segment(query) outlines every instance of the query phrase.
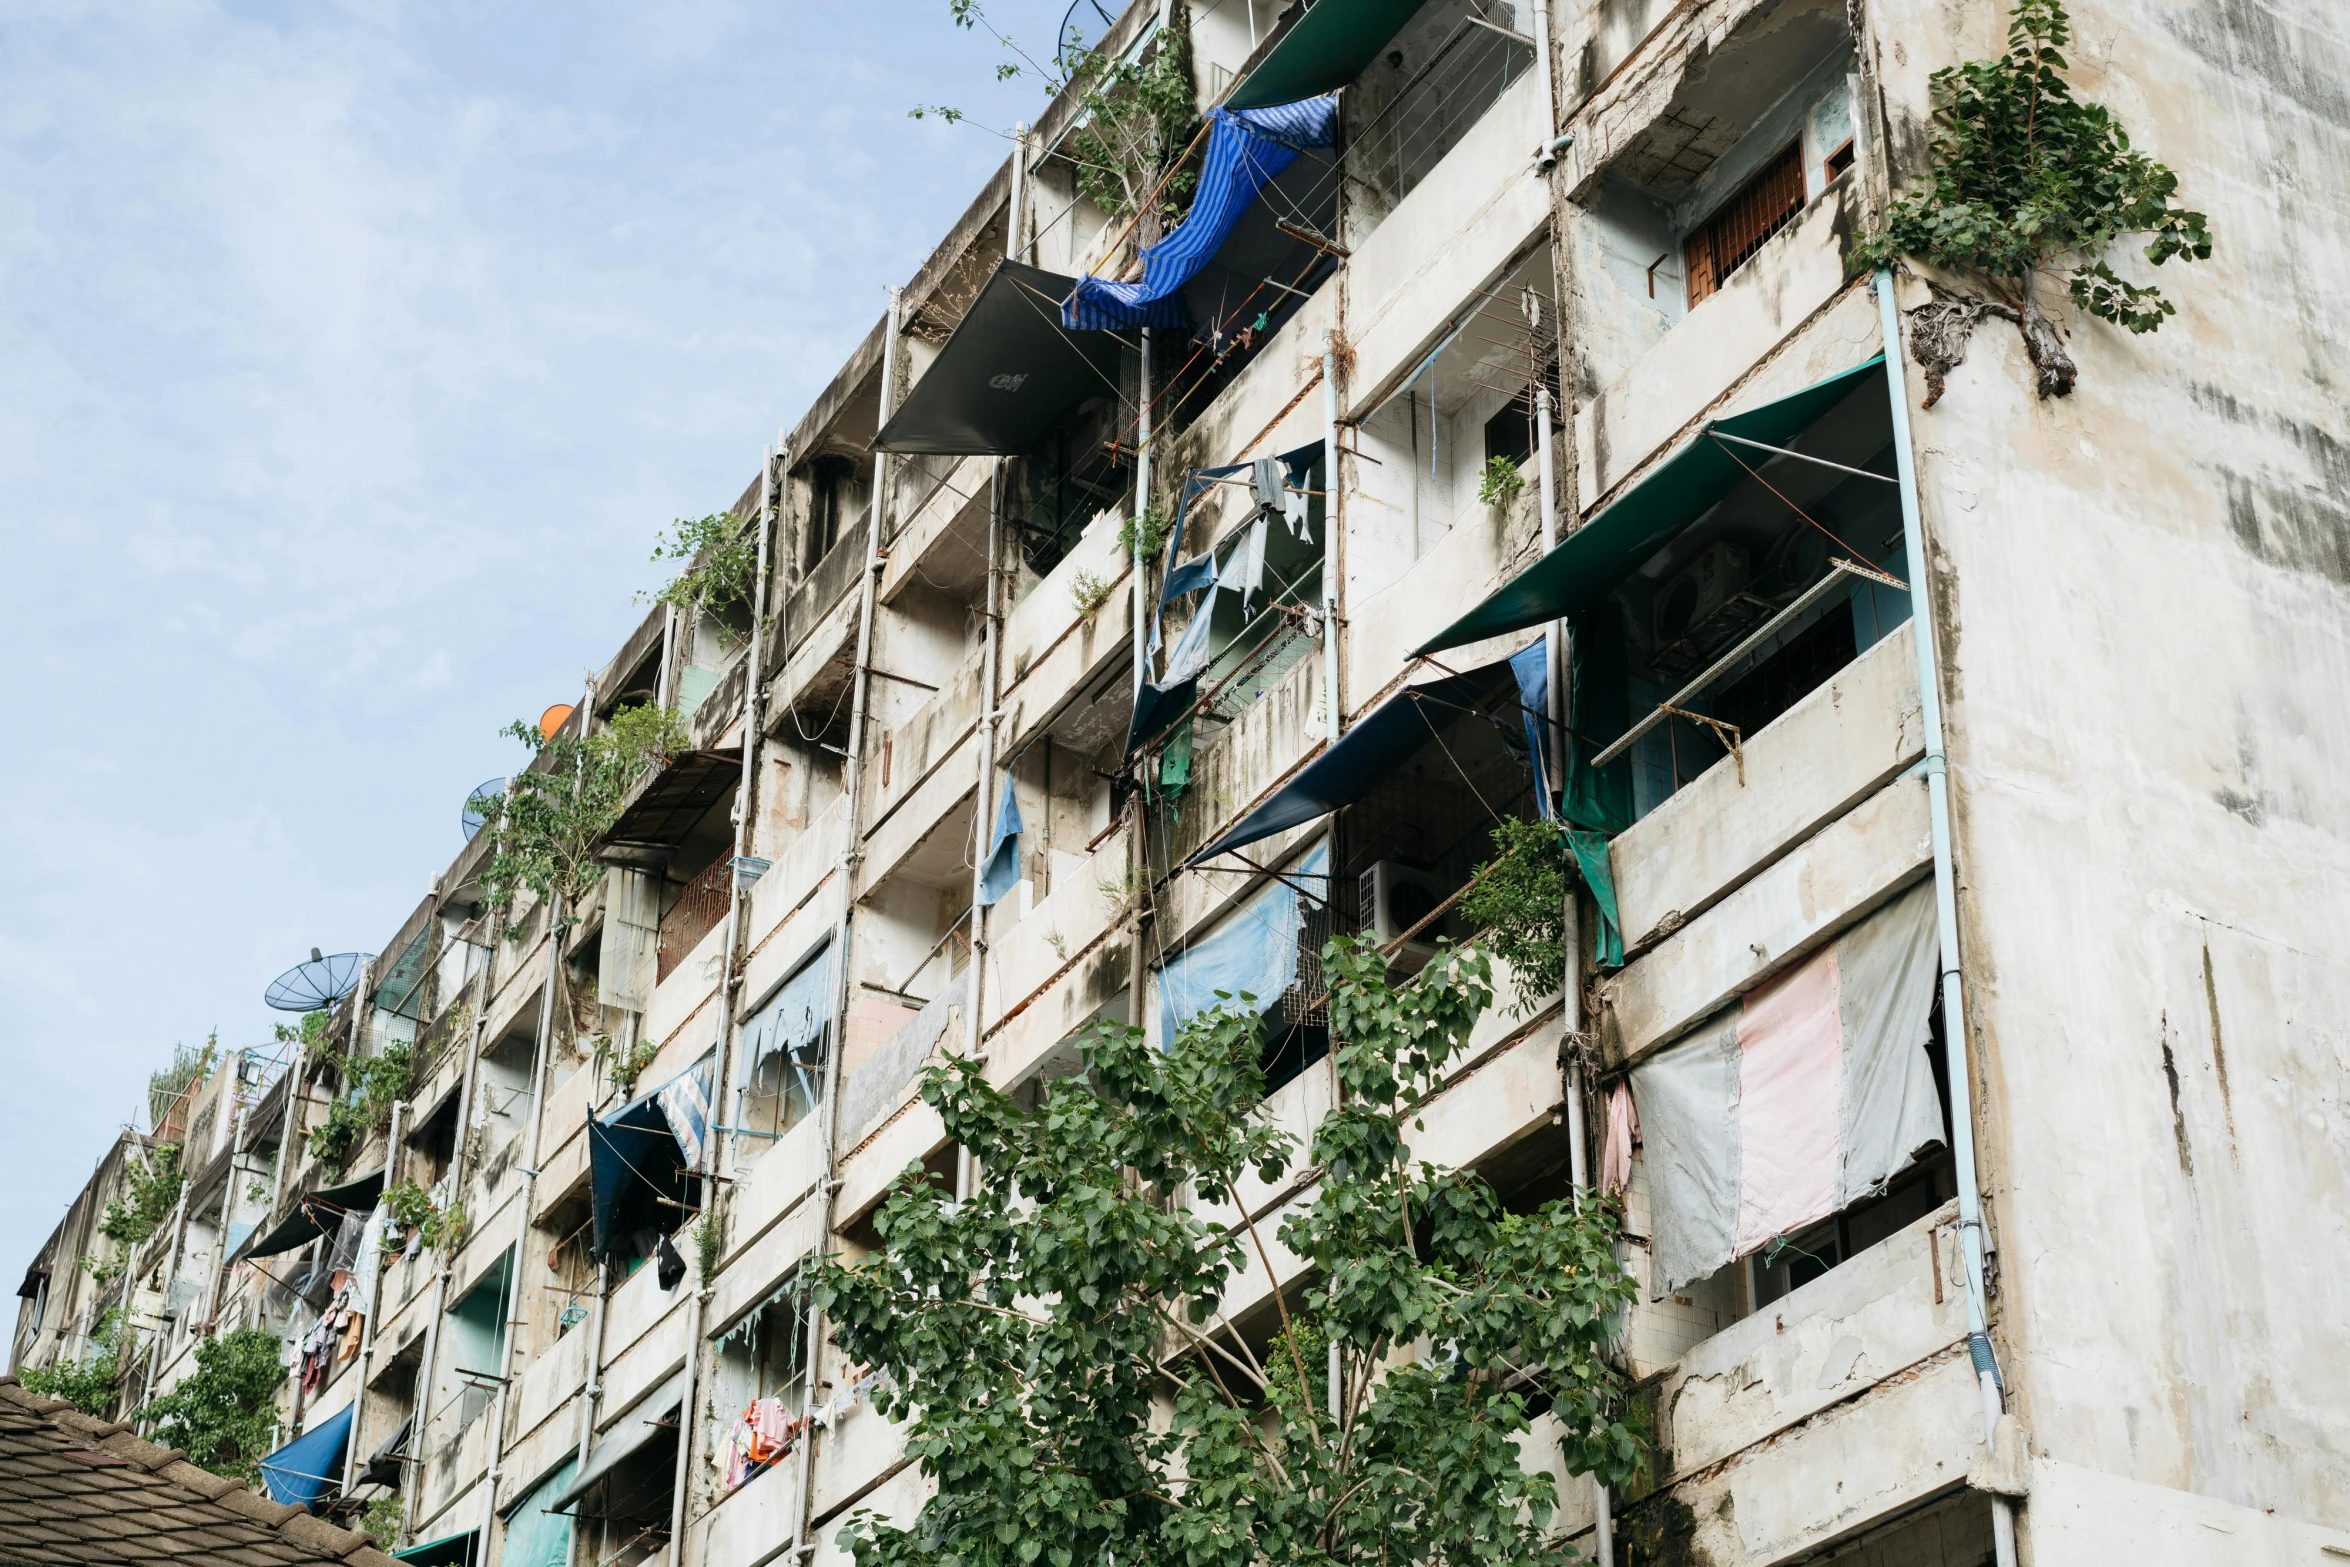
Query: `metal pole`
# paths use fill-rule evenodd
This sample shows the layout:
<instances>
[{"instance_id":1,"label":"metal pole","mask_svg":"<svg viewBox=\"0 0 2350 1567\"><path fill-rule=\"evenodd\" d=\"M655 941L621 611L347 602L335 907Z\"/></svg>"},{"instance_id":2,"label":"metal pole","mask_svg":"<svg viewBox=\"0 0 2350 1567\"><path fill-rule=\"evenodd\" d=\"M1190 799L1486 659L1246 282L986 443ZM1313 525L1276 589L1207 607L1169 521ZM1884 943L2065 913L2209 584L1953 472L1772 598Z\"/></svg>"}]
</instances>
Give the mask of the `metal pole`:
<instances>
[{"instance_id":1,"label":"metal pole","mask_svg":"<svg viewBox=\"0 0 2350 1567\"><path fill-rule=\"evenodd\" d=\"M887 515L886 452L877 452L873 507L868 539L868 558L862 570L857 651L852 676L851 729L844 767L846 840L838 869L839 903L831 945L834 966L833 1037L827 1054L822 1122L824 1128L821 1209L823 1222L816 1241L819 1254L829 1252L837 1193L838 1096L842 1039L850 987L848 946L856 894L855 877L862 860L860 794L878 575L886 559L882 546L882 528ZM791 1550L795 1562L811 1522L810 1475L816 1432L804 1419L812 1411L819 1382L823 1319L810 1293L805 1311L805 1374L799 1472L800 1502L794 1516ZM896 352L901 323L901 290L891 285L885 334L879 419L885 423L894 408Z\"/></svg>"},{"instance_id":2,"label":"metal pole","mask_svg":"<svg viewBox=\"0 0 2350 1567\"><path fill-rule=\"evenodd\" d=\"M1026 248L1022 235L1025 213L1025 190L1028 149L1028 124L1021 121L1014 126L1006 242L1006 255L1016 260Z\"/></svg>"},{"instance_id":3,"label":"metal pole","mask_svg":"<svg viewBox=\"0 0 2350 1567\"><path fill-rule=\"evenodd\" d=\"M367 1301L363 1304L362 1335L356 1366L358 1379L354 1390L352 1426L345 1444L340 1490L347 1498L354 1484L357 1457L362 1445L364 1406L382 1298L382 1264L379 1232L375 1275ZM393 1103L387 1133L384 1190L387 1194L396 1181L400 1152L403 1114L408 1104L404 1099Z\"/></svg>"},{"instance_id":4,"label":"metal pole","mask_svg":"<svg viewBox=\"0 0 2350 1567\"><path fill-rule=\"evenodd\" d=\"M1322 379L1322 404L1324 435L1324 559L1322 565L1322 655L1326 738L1333 743L1339 738L1342 728L1339 683L1339 589L1340 465L1337 438L1337 361L1335 328L1323 328Z\"/></svg>"},{"instance_id":5,"label":"metal pole","mask_svg":"<svg viewBox=\"0 0 2350 1567\"><path fill-rule=\"evenodd\" d=\"M1954 863L1928 560L1922 532L1903 347L1890 270L1880 270L1874 278L1888 385L1906 553L1913 605L1912 624L1925 752L1922 766L1927 783L1945 1037L1945 1065L1953 1128L1953 1152L1969 1322L1968 1343L1981 1394L1985 1445L1992 1445L2003 1406L2001 1379L1988 1332L1984 1231L1971 1102L1970 1042L1959 962ZM2016 1558L2012 1504L2006 1497L1993 1496L1993 1520L1998 1567L2013 1567Z\"/></svg>"},{"instance_id":6,"label":"metal pole","mask_svg":"<svg viewBox=\"0 0 2350 1567\"><path fill-rule=\"evenodd\" d=\"M987 952L984 882L989 859L996 785L996 734L1000 656L999 572L1004 463L997 457L991 471L984 594L978 778L975 802L975 851L970 918L971 957L966 995L965 1056L976 1057L982 1047L985 961ZM958 1201L969 1194L968 1153L958 1150L956 1184Z\"/></svg>"},{"instance_id":7,"label":"metal pole","mask_svg":"<svg viewBox=\"0 0 2350 1567\"><path fill-rule=\"evenodd\" d=\"M1144 538L1144 520L1149 509L1151 477L1152 409L1152 333L1148 327L1140 329L1139 397L1140 405L1137 421L1137 473L1134 506L1132 575L1133 645L1134 686L1138 697L1148 678L1147 647L1147 555Z\"/></svg>"}]
</instances>

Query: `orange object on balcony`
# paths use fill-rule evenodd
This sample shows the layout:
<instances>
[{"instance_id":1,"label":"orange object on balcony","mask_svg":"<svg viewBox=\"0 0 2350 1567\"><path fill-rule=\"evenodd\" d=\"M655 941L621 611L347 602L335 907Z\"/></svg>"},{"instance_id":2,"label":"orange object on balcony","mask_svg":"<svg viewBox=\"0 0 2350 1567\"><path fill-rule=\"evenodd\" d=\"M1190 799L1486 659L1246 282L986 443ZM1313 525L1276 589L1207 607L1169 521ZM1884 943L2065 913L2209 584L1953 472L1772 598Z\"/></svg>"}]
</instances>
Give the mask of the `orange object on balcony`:
<instances>
[{"instance_id":1,"label":"orange object on balcony","mask_svg":"<svg viewBox=\"0 0 2350 1567\"><path fill-rule=\"evenodd\" d=\"M540 717L538 727L543 739L551 741L576 709L573 704L556 704L547 708Z\"/></svg>"}]
</instances>

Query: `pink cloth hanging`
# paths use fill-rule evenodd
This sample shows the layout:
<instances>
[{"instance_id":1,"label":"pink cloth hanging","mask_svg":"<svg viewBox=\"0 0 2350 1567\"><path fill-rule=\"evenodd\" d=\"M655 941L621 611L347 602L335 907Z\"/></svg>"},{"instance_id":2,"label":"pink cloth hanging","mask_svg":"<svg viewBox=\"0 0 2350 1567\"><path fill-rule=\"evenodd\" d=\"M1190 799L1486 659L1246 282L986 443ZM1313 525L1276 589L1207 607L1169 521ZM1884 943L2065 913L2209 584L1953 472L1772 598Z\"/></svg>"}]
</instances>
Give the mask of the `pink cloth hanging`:
<instances>
[{"instance_id":1,"label":"pink cloth hanging","mask_svg":"<svg viewBox=\"0 0 2350 1567\"><path fill-rule=\"evenodd\" d=\"M1610 1091L1606 1108L1606 1122L1603 1140L1601 1178L1603 1193L1621 1196L1628 1188L1631 1175L1632 1150L1639 1139L1638 1119L1627 1080L1618 1080Z\"/></svg>"}]
</instances>

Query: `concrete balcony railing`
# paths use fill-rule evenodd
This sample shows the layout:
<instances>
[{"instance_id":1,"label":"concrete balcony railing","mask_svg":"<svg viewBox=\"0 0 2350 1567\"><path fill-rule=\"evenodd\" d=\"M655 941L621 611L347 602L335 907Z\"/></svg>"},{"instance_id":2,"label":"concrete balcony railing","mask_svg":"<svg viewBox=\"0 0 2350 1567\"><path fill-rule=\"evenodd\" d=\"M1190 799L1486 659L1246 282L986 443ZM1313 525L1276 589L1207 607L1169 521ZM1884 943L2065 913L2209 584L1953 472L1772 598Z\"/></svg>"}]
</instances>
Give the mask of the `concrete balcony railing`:
<instances>
[{"instance_id":1,"label":"concrete balcony railing","mask_svg":"<svg viewBox=\"0 0 2350 1567\"><path fill-rule=\"evenodd\" d=\"M775 1552L795 1534L801 1522L801 1465L795 1452L725 1496L689 1526L689 1559L702 1567L749 1567L772 1559Z\"/></svg>"},{"instance_id":2,"label":"concrete balcony railing","mask_svg":"<svg viewBox=\"0 0 2350 1567\"><path fill-rule=\"evenodd\" d=\"M1175 863L1205 845L1308 758L1325 740L1321 659L1317 655L1300 662L1222 730L1196 747L1183 816L1174 829L1168 858Z\"/></svg>"},{"instance_id":3,"label":"concrete balcony railing","mask_svg":"<svg viewBox=\"0 0 2350 1567\"><path fill-rule=\"evenodd\" d=\"M939 690L907 717L868 742L876 748L863 775L863 819L869 831L878 830L907 799L922 789L951 759L968 756L964 744L977 723L981 706L981 656L976 648L949 675ZM968 765L975 777L976 759Z\"/></svg>"}]
</instances>

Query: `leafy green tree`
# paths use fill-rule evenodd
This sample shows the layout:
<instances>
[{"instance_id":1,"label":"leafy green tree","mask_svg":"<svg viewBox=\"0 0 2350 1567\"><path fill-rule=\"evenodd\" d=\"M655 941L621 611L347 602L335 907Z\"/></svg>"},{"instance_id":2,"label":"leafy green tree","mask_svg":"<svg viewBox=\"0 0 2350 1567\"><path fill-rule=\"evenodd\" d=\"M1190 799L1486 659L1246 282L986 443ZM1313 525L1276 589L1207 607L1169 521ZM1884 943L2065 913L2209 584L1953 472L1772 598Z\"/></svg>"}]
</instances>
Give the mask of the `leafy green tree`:
<instances>
[{"instance_id":1,"label":"leafy green tree","mask_svg":"<svg viewBox=\"0 0 2350 1567\"><path fill-rule=\"evenodd\" d=\"M178 1143L167 1142L155 1145L149 1152L126 1163L124 1195L109 1202L98 1225L99 1232L125 1246L134 1247L154 1234L176 1207L185 1182Z\"/></svg>"},{"instance_id":2,"label":"leafy green tree","mask_svg":"<svg viewBox=\"0 0 2350 1567\"><path fill-rule=\"evenodd\" d=\"M330 1105L324 1119L308 1133L308 1148L315 1158L340 1170L374 1130L388 1128L392 1107L409 1093L414 1079L413 1047L405 1042L393 1042L372 1057L350 1057L330 1049L322 1052L322 1063L344 1079L345 1095Z\"/></svg>"},{"instance_id":3,"label":"leafy green tree","mask_svg":"<svg viewBox=\"0 0 2350 1567\"><path fill-rule=\"evenodd\" d=\"M585 738L565 732L546 739L532 721L519 720L502 732L525 743L545 766L534 765L515 775L508 793L485 801L485 831L491 836L491 854L479 878L493 904L511 909L525 890L542 900L559 895L572 904L601 878L602 867L595 857L603 835L618 818L629 791L649 769L686 750L690 742L675 711L648 705L618 709L604 728Z\"/></svg>"},{"instance_id":4,"label":"leafy green tree","mask_svg":"<svg viewBox=\"0 0 2350 1567\"><path fill-rule=\"evenodd\" d=\"M272 1395L285 1376L278 1339L262 1328L248 1328L198 1342L194 1350L196 1369L167 1392L145 1403L138 1416L153 1423L151 1438L164 1446L184 1449L193 1463L218 1474L252 1484L258 1479L258 1460L269 1452L276 1414Z\"/></svg>"},{"instance_id":5,"label":"leafy green tree","mask_svg":"<svg viewBox=\"0 0 2350 1567\"><path fill-rule=\"evenodd\" d=\"M677 575L650 599L685 612L749 604L757 571L758 536L730 511L692 519L677 519L656 542L652 560L683 563Z\"/></svg>"},{"instance_id":6,"label":"leafy green tree","mask_svg":"<svg viewBox=\"0 0 2350 1567\"><path fill-rule=\"evenodd\" d=\"M60 1363L51 1367L24 1367L16 1373L22 1386L39 1396L64 1399L82 1412L95 1418L110 1418L118 1396L123 1373L122 1362L124 1323L120 1308L106 1311L93 1332L89 1351L81 1361Z\"/></svg>"},{"instance_id":7,"label":"leafy green tree","mask_svg":"<svg viewBox=\"0 0 2350 1567\"><path fill-rule=\"evenodd\" d=\"M1280 1182L1298 1150L1261 1118L1260 1022L1243 1006L1196 1017L1164 1052L1140 1030L1102 1022L1079 1038L1085 1072L1044 1087L1032 1109L991 1087L976 1062L952 1059L927 1073L921 1091L978 1165L973 1192L957 1204L913 1167L894 1186L875 1220L884 1249L858 1265L823 1265L815 1293L848 1357L880 1369L875 1405L910 1426L908 1449L938 1489L907 1529L863 1515L852 1524L859 1565L1234 1567L1259 1563L1562 1563L1572 1554L1545 1535L1556 1504L1552 1476L1528 1469L1522 1444L1543 1408L1559 1416L1567 1468L1618 1482L1636 1465L1641 1443L1624 1415L1625 1380L1605 1355L1634 1289L1615 1256L1616 1213L1595 1198L1512 1213L1481 1176L1410 1159L1404 1131L1492 999L1489 960L1476 947L1443 951L1413 984L1392 988L1375 949L1341 937L1323 953L1340 1101L1312 1137L1312 1197L1280 1224L1279 1242L1310 1265L1311 1282L1272 1297L1278 1323L1253 1337L1224 1318L1221 1301L1243 1267L1268 1268L1271 1238L1233 1202L1243 1175Z\"/></svg>"},{"instance_id":8,"label":"leafy green tree","mask_svg":"<svg viewBox=\"0 0 2350 1567\"><path fill-rule=\"evenodd\" d=\"M1948 371L1960 363L1974 320L1989 313L2018 324L2043 398L2069 394L2078 369L2036 296L2040 275L2069 269L2068 294L2078 308L2140 334L2156 330L2176 309L2155 287L2124 280L2100 257L2123 235L2146 234L2148 262L2208 259L2213 243L2204 214L2176 205L2177 175L2166 166L2133 149L2127 131L2109 109L2077 100L2064 76L2070 21L2060 0L2017 0L2003 56L1944 68L1930 78L1934 104L1928 183L1891 204L1883 228L1858 253L1862 265L1881 265L1895 255L1910 255L1984 282L1995 297L1944 296L1914 313L1913 345L1929 377L1928 405L1939 398Z\"/></svg>"}]
</instances>

